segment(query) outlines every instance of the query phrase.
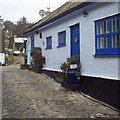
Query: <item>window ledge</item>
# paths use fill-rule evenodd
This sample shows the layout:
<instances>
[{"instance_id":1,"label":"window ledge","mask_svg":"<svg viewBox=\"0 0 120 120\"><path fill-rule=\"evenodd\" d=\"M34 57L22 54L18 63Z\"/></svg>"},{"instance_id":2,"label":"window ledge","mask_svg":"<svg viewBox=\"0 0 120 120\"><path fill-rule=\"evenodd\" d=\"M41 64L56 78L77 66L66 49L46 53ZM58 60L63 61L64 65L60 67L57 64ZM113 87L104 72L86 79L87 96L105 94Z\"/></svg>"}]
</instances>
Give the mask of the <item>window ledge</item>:
<instances>
[{"instance_id":1,"label":"window ledge","mask_svg":"<svg viewBox=\"0 0 120 120\"><path fill-rule=\"evenodd\" d=\"M110 56L120 56L120 53L116 53L112 54L96 54L92 56L97 57Z\"/></svg>"},{"instance_id":2,"label":"window ledge","mask_svg":"<svg viewBox=\"0 0 120 120\"><path fill-rule=\"evenodd\" d=\"M57 46L57 48L64 47L67 45L65 44L66 45L61 45Z\"/></svg>"},{"instance_id":3,"label":"window ledge","mask_svg":"<svg viewBox=\"0 0 120 120\"><path fill-rule=\"evenodd\" d=\"M49 48L44 49L46 50L53 49L51 48L53 47Z\"/></svg>"}]
</instances>

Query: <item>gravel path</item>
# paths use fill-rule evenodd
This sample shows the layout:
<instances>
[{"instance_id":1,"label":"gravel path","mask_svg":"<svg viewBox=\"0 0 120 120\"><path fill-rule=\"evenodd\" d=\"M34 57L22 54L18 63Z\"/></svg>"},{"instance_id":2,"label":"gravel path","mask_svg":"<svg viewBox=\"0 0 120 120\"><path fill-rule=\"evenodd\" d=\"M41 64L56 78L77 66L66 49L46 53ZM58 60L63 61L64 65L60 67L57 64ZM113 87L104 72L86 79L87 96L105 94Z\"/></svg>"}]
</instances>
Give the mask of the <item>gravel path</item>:
<instances>
[{"instance_id":1,"label":"gravel path","mask_svg":"<svg viewBox=\"0 0 120 120\"><path fill-rule=\"evenodd\" d=\"M61 85L57 83L52 79L46 77L41 74L36 74L33 72L26 70L21 70L20 71L19 66L13 65L11 66L3 67L3 96L2 94L3 100L3 106L2 110L3 114L3 118L32 118L85 118L104 117L117 118L118 116L118 112L111 109L93 101L85 97L78 92L74 92L66 90L66 89L61 87Z\"/></svg>"}]
</instances>

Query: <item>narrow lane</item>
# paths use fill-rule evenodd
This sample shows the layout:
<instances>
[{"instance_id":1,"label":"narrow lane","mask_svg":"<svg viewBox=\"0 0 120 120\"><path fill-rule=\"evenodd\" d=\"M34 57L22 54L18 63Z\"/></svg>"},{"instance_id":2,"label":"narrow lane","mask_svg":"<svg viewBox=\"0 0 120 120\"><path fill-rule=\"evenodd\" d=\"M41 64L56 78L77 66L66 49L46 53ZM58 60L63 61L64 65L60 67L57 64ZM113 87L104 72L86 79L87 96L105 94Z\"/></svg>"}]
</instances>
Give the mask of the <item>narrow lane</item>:
<instances>
[{"instance_id":1,"label":"narrow lane","mask_svg":"<svg viewBox=\"0 0 120 120\"><path fill-rule=\"evenodd\" d=\"M3 89L3 93L2 98L3 104L2 110L3 114L3 118L32 118L86 118L93 117L96 115L100 116L104 115L104 117L117 118L119 113L115 111L98 103L94 102L83 96L78 92L74 92L66 90L66 89L61 87L61 85L57 83L52 79L50 79L46 77L41 74L36 74L33 72L26 70L20 70L18 65L13 65L11 66L3 67L3 85L2 83Z\"/></svg>"}]
</instances>

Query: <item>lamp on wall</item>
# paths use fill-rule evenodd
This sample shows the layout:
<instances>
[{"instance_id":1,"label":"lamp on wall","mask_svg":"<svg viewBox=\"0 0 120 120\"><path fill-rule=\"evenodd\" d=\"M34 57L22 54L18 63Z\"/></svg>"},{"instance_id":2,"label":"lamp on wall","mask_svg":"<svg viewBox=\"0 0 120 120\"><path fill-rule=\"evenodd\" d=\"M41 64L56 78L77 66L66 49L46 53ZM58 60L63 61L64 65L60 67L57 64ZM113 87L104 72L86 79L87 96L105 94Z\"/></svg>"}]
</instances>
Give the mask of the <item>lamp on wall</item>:
<instances>
[{"instance_id":1,"label":"lamp on wall","mask_svg":"<svg viewBox=\"0 0 120 120\"><path fill-rule=\"evenodd\" d=\"M36 31L36 34L38 34L38 31Z\"/></svg>"},{"instance_id":2,"label":"lamp on wall","mask_svg":"<svg viewBox=\"0 0 120 120\"><path fill-rule=\"evenodd\" d=\"M82 13L84 16L85 17L89 14L85 11L82 11Z\"/></svg>"}]
</instances>

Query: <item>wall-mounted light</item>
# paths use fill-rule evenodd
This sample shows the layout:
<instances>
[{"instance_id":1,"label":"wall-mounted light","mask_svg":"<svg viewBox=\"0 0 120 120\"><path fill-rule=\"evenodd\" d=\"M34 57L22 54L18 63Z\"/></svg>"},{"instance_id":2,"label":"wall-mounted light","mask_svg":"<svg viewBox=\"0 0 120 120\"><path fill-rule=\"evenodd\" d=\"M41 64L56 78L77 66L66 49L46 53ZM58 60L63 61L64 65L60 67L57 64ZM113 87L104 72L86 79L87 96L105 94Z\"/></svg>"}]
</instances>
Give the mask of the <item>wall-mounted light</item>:
<instances>
[{"instance_id":1,"label":"wall-mounted light","mask_svg":"<svg viewBox=\"0 0 120 120\"><path fill-rule=\"evenodd\" d=\"M85 17L89 14L85 11L82 11L82 13L84 16Z\"/></svg>"},{"instance_id":2,"label":"wall-mounted light","mask_svg":"<svg viewBox=\"0 0 120 120\"><path fill-rule=\"evenodd\" d=\"M36 34L38 34L38 31L36 31Z\"/></svg>"}]
</instances>

